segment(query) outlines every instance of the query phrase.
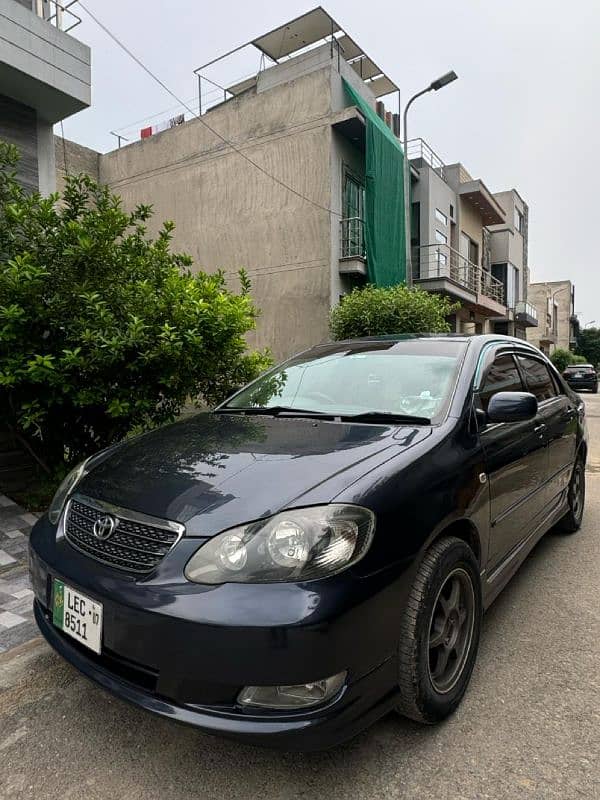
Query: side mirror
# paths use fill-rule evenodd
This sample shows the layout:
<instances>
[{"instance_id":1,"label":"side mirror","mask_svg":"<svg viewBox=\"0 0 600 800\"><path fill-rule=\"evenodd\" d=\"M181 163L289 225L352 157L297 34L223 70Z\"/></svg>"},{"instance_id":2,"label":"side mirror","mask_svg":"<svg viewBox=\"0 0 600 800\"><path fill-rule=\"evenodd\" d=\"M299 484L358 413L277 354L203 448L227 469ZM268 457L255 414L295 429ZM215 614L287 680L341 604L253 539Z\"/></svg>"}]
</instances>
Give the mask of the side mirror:
<instances>
[{"instance_id":1,"label":"side mirror","mask_svg":"<svg viewBox=\"0 0 600 800\"><path fill-rule=\"evenodd\" d=\"M498 392L492 396L488 404L487 415L488 420L492 422L517 422L531 420L536 416L538 408L537 398L532 394L527 392Z\"/></svg>"}]
</instances>

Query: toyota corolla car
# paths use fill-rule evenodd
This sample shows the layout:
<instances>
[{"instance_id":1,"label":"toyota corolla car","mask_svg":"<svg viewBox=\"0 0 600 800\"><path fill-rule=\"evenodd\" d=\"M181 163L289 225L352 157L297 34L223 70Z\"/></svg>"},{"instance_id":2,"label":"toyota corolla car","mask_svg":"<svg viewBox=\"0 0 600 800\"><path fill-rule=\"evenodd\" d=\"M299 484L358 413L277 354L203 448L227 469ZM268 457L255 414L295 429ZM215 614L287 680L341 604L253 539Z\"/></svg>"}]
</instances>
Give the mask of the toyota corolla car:
<instances>
[{"instance_id":1,"label":"toyota corolla car","mask_svg":"<svg viewBox=\"0 0 600 800\"><path fill-rule=\"evenodd\" d=\"M585 496L584 469L587 452L584 406L541 352L517 339L487 335L387 337L323 344L286 361L238 392L216 409L123 442L88 459L71 472L30 537L30 561L37 624L50 645L79 670L115 694L157 714L227 736L286 749L314 750L344 741L392 709L424 723L438 723L457 707L467 688L477 654L482 613L509 580L540 537L554 525L569 533L580 528Z\"/></svg>"}]
</instances>

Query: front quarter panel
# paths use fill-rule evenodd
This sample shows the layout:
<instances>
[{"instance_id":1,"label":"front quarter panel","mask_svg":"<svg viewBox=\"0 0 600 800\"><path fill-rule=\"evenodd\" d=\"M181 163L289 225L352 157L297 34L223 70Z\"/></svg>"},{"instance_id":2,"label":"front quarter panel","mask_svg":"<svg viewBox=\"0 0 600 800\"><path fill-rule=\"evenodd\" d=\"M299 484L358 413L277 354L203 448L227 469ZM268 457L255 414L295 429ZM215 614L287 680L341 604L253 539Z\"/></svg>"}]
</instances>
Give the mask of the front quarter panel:
<instances>
[{"instance_id":1,"label":"front quarter panel","mask_svg":"<svg viewBox=\"0 0 600 800\"><path fill-rule=\"evenodd\" d=\"M429 437L418 444L407 453L401 453L379 468L364 476L339 494L334 501L363 505L373 510L377 519L376 532L371 550L358 566L364 572L387 569L396 564L418 563L422 554L445 529L458 522L468 526L479 543L479 556L483 568L487 557L489 518L489 492L485 474L484 456L468 405L459 419L450 418Z\"/></svg>"}]
</instances>

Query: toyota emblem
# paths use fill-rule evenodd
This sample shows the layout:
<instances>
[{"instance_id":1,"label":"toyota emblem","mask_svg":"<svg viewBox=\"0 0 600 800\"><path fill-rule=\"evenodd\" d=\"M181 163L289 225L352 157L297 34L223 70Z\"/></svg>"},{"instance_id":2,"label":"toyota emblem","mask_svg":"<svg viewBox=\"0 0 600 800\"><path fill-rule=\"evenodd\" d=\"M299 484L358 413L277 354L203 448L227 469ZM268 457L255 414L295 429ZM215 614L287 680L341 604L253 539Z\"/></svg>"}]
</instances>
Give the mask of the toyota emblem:
<instances>
[{"instance_id":1,"label":"toyota emblem","mask_svg":"<svg viewBox=\"0 0 600 800\"><path fill-rule=\"evenodd\" d=\"M112 534L116 526L116 521L112 516L107 515L96 520L93 526L93 532L95 537L99 540L103 541L109 538Z\"/></svg>"}]
</instances>

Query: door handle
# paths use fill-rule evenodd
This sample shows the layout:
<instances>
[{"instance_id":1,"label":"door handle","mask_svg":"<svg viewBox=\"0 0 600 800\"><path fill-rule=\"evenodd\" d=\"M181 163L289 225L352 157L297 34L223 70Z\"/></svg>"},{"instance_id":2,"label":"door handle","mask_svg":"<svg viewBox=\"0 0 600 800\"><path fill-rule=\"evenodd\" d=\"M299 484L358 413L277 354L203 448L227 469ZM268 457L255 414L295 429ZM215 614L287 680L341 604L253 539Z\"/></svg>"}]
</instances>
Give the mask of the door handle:
<instances>
[{"instance_id":1,"label":"door handle","mask_svg":"<svg viewBox=\"0 0 600 800\"><path fill-rule=\"evenodd\" d=\"M543 432L546 428L546 424L542 423L541 424L535 427L534 428L534 432L537 433Z\"/></svg>"}]
</instances>

